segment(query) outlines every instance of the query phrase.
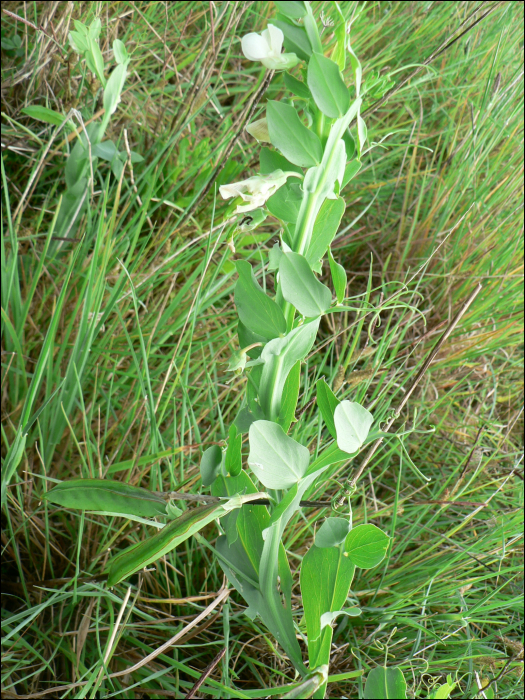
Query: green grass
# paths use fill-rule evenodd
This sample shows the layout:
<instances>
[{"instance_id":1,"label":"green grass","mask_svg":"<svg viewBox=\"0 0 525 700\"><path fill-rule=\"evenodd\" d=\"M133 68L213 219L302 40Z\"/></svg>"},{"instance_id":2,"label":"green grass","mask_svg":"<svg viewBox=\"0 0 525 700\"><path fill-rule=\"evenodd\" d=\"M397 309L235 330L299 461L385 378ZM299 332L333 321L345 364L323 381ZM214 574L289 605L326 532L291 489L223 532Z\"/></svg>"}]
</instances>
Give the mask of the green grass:
<instances>
[{"instance_id":1,"label":"green grass","mask_svg":"<svg viewBox=\"0 0 525 700\"><path fill-rule=\"evenodd\" d=\"M216 3L212 26L209 3L10 3L4 8L47 30L46 35L4 13L1 37L20 37L19 49L3 50L2 339L2 456L26 424L30 430L3 509L2 623L3 627L2 695L35 697L57 686L47 697L184 697L227 638L229 651L199 692L204 697L263 697L294 678L290 666L258 620L250 621L236 592L186 633L183 629L214 600L224 581L212 551L217 529L212 525L139 578L131 578L131 594L119 619L129 584L108 591L97 578L110 554L145 536L144 525L43 506L40 496L55 481L77 476L109 476L158 490L199 490L200 451L224 440L243 394L244 378L231 381L224 364L235 346L234 259L242 255L257 263L276 235L270 218L255 234L236 242L236 256L214 228L232 208L213 196L214 187L256 172L259 147L243 134L224 164L224 156L265 73L242 58L238 37L264 27L274 7L260 3ZM385 656L379 647L390 637L389 663L402 667L412 696L426 697L425 688L450 673L461 682L453 697L476 697L477 681L495 680L496 698L522 697L523 629L522 597L523 403L522 84L523 21L518 3L487 3L495 10L367 118L370 139L383 144L366 154L362 171L346 190L347 208L333 254L346 267L354 312L323 319L316 352L308 360L299 404L304 411L293 435L314 450L319 432L316 406L309 406L319 375L340 386L338 396L362 402L385 417L400 401L435 341L479 280L484 287L435 360L394 428L416 430L402 440L386 440L361 478L354 502L354 523L373 522L395 537L385 562L374 570L360 571L351 588L364 611L360 620L343 618L335 630L330 675L369 668ZM85 121L100 110L99 93L82 66L67 61L67 34L74 18L89 22L100 12L103 53L117 35L133 53L132 71L108 135L143 155L145 160L123 178L121 190L104 165L98 170L95 192L74 244L51 260L45 257L64 180L66 146L52 129L23 115L22 108L36 103L58 110L81 109ZM361 3L351 42L367 73L374 69L394 73L397 81L439 47L478 6L475 2ZM310 545L319 511L304 510L287 529L285 545L295 569ZM370 301L376 306L406 282L401 298L376 318L364 311L371 269ZM362 697L362 683L353 679L329 684L329 697ZM332 497L350 472L329 473L315 498ZM177 643L129 674L106 678L138 664L181 630ZM276 76L265 96L278 98L283 80ZM410 466L409 457L432 481L423 484ZM298 624L303 609L298 584L294 589ZM224 165L208 194L203 194L217 167ZM315 10L330 13L329 3L314 3ZM349 17L354 4L341 3Z\"/></svg>"}]
</instances>

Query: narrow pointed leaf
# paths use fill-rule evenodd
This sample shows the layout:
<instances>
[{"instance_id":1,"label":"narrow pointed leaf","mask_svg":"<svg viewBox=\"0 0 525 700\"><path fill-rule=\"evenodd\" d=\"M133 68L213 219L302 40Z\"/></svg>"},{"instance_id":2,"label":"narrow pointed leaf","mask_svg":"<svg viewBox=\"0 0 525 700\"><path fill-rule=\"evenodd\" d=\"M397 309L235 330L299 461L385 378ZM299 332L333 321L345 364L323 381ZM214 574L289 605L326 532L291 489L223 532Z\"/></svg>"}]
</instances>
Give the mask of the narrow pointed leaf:
<instances>
[{"instance_id":1,"label":"narrow pointed leaf","mask_svg":"<svg viewBox=\"0 0 525 700\"><path fill-rule=\"evenodd\" d=\"M347 277L346 272L343 266L336 262L329 247L328 252L329 263L331 272L332 280L336 294L338 303L341 304L346 296Z\"/></svg>"},{"instance_id":2,"label":"narrow pointed leaf","mask_svg":"<svg viewBox=\"0 0 525 700\"><path fill-rule=\"evenodd\" d=\"M166 554L211 522L228 512L228 508L220 504L210 504L191 509L165 527L161 531L139 543L125 550L111 561L108 578L108 587L113 586Z\"/></svg>"},{"instance_id":3,"label":"narrow pointed leaf","mask_svg":"<svg viewBox=\"0 0 525 700\"><path fill-rule=\"evenodd\" d=\"M61 482L43 496L43 500L66 507L85 510L117 513L123 515L127 514L142 517L154 517L166 514L166 501L159 495L142 488L123 483L119 481L107 479L84 479L79 478Z\"/></svg>"},{"instance_id":4,"label":"narrow pointed leaf","mask_svg":"<svg viewBox=\"0 0 525 700\"><path fill-rule=\"evenodd\" d=\"M322 205L315 222L311 239L306 256L307 261L312 269L322 260L339 227L341 219L345 210L345 203L343 199L339 197L331 200L327 199Z\"/></svg>"},{"instance_id":5,"label":"narrow pointed leaf","mask_svg":"<svg viewBox=\"0 0 525 700\"><path fill-rule=\"evenodd\" d=\"M296 362L304 359L313 346L319 325L320 317L294 329L281 338L277 338L267 343L264 348L260 358L264 361L260 383L259 396L262 409L268 418L276 421L281 408L284 385L289 373Z\"/></svg>"},{"instance_id":6,"label":"narrow pointed leaf","mask_svg":"<svg viewBox=\"0 0 525 700\"><path fill-rule=\"evenodd\" d=\"M323 419L330 433L335 440L337 436L334 420L334 411L341 402L335 395L327 384L323 377L316 383L317 397L317 403Z\"/></svg>"},{"instance_id":7,"label":"narrow pointed leaf","mask_svg":"<svg viewBox=\"0 0 525 700\"><path fill-rule=\"evenodd\" d=\"M289 373L284 384L282 396L281 407L279 414L278 422L282 427L285 433L287 433L294 418L298 400L300 381L300 363L298 360Z\"/></svg>"}]
</instances>

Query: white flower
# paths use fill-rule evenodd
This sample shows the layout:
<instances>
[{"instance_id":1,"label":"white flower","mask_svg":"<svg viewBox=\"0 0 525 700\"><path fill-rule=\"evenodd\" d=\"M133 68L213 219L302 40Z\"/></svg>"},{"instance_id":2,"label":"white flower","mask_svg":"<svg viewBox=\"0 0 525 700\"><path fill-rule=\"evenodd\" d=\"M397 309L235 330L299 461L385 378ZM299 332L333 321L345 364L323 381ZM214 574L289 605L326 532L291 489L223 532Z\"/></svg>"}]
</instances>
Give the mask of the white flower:
<instances>
[{"instance_id":1,"label":"white flower","mask_svg":"<svg viewBox=\"0 0 525 700\"><path fill-rule=\"evenodd\" d=\"M226 199L233 197L240 197L248 204L236 206L236 213L248 212L263 206L266 201L286 182L288 177L292 176L302 178L301 174L294 172L284 172L279 169L270 174L264 175L257 175L240 182L220 186L219 190L222 197Z\"/></svg>"},{"instance_id":2,"label":"white flower","mask_svg":"<svg viewBox=\"0 0 525 700\"><path fill-rule=\"evenodd\" d=\"M252 33L245 35L242 39L242 50L246 58L252 61L260 61L267 68L273 70L286 70L296 65L299 60L295 53L281 53L283 44L284 36L281 29L269 23L268 26L260 35L256 33Z\"/></svg>"}]
</instances>

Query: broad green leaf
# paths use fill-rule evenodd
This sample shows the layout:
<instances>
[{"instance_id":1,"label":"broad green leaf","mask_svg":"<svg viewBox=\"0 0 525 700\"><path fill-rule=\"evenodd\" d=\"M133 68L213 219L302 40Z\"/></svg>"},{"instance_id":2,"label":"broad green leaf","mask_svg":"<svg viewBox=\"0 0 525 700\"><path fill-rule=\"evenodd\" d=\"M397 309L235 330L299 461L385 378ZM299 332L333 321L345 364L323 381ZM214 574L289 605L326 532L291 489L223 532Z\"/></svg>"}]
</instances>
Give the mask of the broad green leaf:
<instances>
[{"instance_id":1,"label":"broad green leaf","mask_svg":"<svg viewBox=\"0 0 525 700\"><path fill-rule=\"evenodd\" d=\"M235 262L239 277L235 289L235 301L241 322L251 331L267 339L273 339L286 332L286 322L282 311L276 303L266 295L258 283L249 262L241 260Z\"/></svg>"},{"instance_id":2,"label":"broad green leaf","mask_svg":"<svg viewBox=\"0 0 525 700\"><path fill-rule=\"evenodd\" d=\"M287 433L295 416L299 392L300 380L300 361L297 361L289 373L284 384L280 410L279 415L278 422L282 427L285 433Z\"/></svg>"},{"instance_id":3,"label":"broad green leaf","mask_svg":"<svg viewBox=\"0 0 525 700\"><path fill-rule=\"evenodd\" d=\"M308 654L311 667L321 664L329 663L333 630L329 625L322 630L321 619L324 614L341 610L346 601L355 570L355 566L348 558L344 557L341 547L320 548L315 545L308 550L301 563L300 582L308 640Z\"/></svg>"},{"instance_id":4,"label":"broad green leaf","mask_svg":"<svg viewBox=\"0 0 525 700\"><path fill-rule=\"evenodd\" d=\"M361 169L362 165L361 161L358 159L354 159L349 162L346 166L341 189L345 187L351 179L353 179Z\"/></svg>"},{"instance_id":5,"label":"broad green leaf","mask_svg":"<svg viewBox=\"0 0 525 700\"><path fill-rule=\"evenodd\" d=\"M341 304L346 296L347 275L344 267L335 261L331 252L330 247L328 250L328 256L332 279L337 298L338 303Z\"/></svg>"},{"instance_id":6,"label":"broad green leaf","mask_svg":"<svg viewBox=\"0 0 525 700\"><path fill-rule=\"evenodd\" d=\"M105 118L114 113L120 101L122 92L127 74L126 66L122 64L118 64L112 73L105 88L103 101L105 112Z\"/></svg>"},{"instance_id":7,"label":"broad green leaf","mask_svg":"<svg viewBox=\"0 0 525 700\"><path fill-rule=\"evenodd\" d=\"M76 31L70 31L68 36L69 42L74 52L81 55L88 51L88 44L87 37L81 33Z\"/></svg>"},{"instance_id":8,"label":"broad green leaf","mask_svg":"<svg viewBox=\"0 0 525 700\"><path fill-rule=\"evenodd\" d=\"M298 166L293 164L277 151L266 147L262 147L259 154L260 170L260 174L269 174L279 169L284 172L291 171L296 172L303 175L303 170Z\"/></svg>"},{"instance_id":9,"label":"broad green leaf","mask_svg":"<svg viewBox=\"0 0 525 700\"><path fill-rule=\"evenodd\" d=\"M220 447L216 445L214 445L205 450L201 459L200 468L200 472L203 486L206 487L211 485L218 476L222 462L222 451Z\"/></svg>"},{"instance_id":10,"label":"broad green leaf","mask_svg":"<svg viewBox=\"0 0 525 700\"><path fill-rule=\"evenodd\" d=\"M402 671L398 668L388 668L380 666L372 670L368 675L364 692L364 698L368 700L384 700L388 699L397 700L404 700L406 697L406 683Z\"/></svg>"},{"instance_id":11,"label":"broad green leaf","mask_svg":"<svg viewBox=\"0 0 525 700\"><path fill-rule=\"evenodd\" d=\"M239 319L237 328L239 347L243 349L255 343L261 343L261 346L252 348L247 352L248 356L253 359L258 358L262 352L262 346L266 343L267 339L263 336L249 330Z\"/></svg>"},{"instance_id":12,"label":"broad green leaf","mask_svg":"<svg viewBox=\"0 0 525 700\"><path fill-rule=\"evenodd\" d=\"M74 20L74 24L75 28L82 36L87 37L89 32L89 31L88 27L78 20Z\"/></svg>"},{"instance_id":13,"label":"broad green leaf","mask_svg":"<svg viewBox=\"0 0 525 700\"><path fill-rule=\"evenodd\" d=\"M359 404L345 400L340 403L335 410L334 415L334 420L337 437L337 443L340 449L351 454L357 452L365 441L368 435L371 426L373 422L373 416L369 411Z\"/></svg>"},{"instance_id":14,"label":"broad green leaf","mask_svg":"<svg viewBox=\"0 0 525 700\"><path fill-rule=\"evenodd\" d=\"M117 39L113 42L113 51L115 59L118 64L127 64L129 60L129 56L126 49L125 44L121 40Z\"/></svg>"},{"instance_id":15,"label":"broad green leaf","mask_svg":"<svg viewBox=\"0 0 525 700\"><path fill-rule=\"evenodd\" d=\"M325 115L333 119L337 119L347 112L350 104L349 92L340 74L339 66L332 60L319 53L313 53L310 59L308 67L308 85L317 106Z\"/></svg>"},{"instance_id":16,"label":"broad green leaf","mask_svg":"<svg viewBox=\"0 0 525 700\"><path fill-rule=\"evenodd\" d=\"M256 415L250 410L248 406L243 406L239 411L234 421L238 431L241 433L247 433L251 424L257 420L264 419L264 414L260 415Z\"/></svg>"},{"instance_id":17,"label":"broad green leaf","mask_svg":"<svg viewBox=\"0 0 525 700\"><path fill-rule=\"evenodd\" d=\"M281 186L266 202L266 207L272 215L284 222L296 224L303 196L304 195L299 184L289 184Z\"/></svg>"},{"instance_id":18,"label":"broad green leaf","mask_svg":"<svg viewBox=\"0 0 525 700\"><path fill-rule=\"evenodd\" d=\"M231 510L225 505L210 504L187 510L184 514L157 533L135 545L128 548L111 561L108 578L108 587L113 586L163 556L211 522Z\"/></svg>"},{"instance_id":19,"label":"broad green leaf","mask_svg":"<svg viewBox=\"0 0 525 700\"><path fill-rule=\"evenodd\" d=\"M314 545L321 548L337 546L343 542L347 536L350 530L350 523L348 519L337 517L328 517L323 523L315 535Z\"/></svg>"},{"instance_id":20,"label":"broad green leaf","mask_svg":"<svg viewBox=\"0 0 525 700\"><path fill-rule=\"evenodd\" d=\"M319 325L320 317L294 329L281 338L277 338L267 343L264 348L260 358L264 361L259 387L259 396L262 409L267 417L273 420L277 420L281 407L284 385L290 371L297 361L302 361L311 349L315 341Z\"/></svg>"},{"instance_id":21,"label":"broad green leaf","mask_svg":"<svg viewBox=\"0 0 525 700\"><path fill-rule=\"evenodd\" d=\"M305 99L310 99L311 95L310 91L305 83L299 80L286 71L284 74L284 81L287 88L294 94L298 97Z\"/></svg>"},{"instance_id":22,"label":"broad green leaf","mask_svg":"<svg viewBox=\"0 0 525 700\"><path fill-rule=\"evenodd\" d=\"M292 106L272 100L267 104L267 114L268 126L272 144L291 162L298 166L311 168L321 162L323 151L322 145L316 134L308 129L300 120L296 110Z\"/></svg>"},{"instance_id":23,"label":"broad green leaf","mask_svg":"<svg viewBox=\"0 0 525 700\"><path fill-rule=\"evenodd\" d=\"M279 272L281 287L284 299L290 303L305 317L316 317L322 315L330 306L332 299L331 291L315 277L305 257L297 253L289 252L283 254L280 261Z\"/></svg>"},{"instance_id":24,"label":"broad green leaf","mask_svg":"<svg viewBox=\"0 0 525 700\"><path fill-rule=\"evenodd\" d=\"M338 229L345 210L345 202L342 198L338 197L332 200L328 199L323 203L315 221L312 235L306 256L309 265L313 268L322 260Z\"/></svg>"},{"instance_id":25,"label":"broad green leaf","mask_svg":"<svg viewBox=\"0 0 525 700\"><path fill-rule=\"evenodd\" d=\"M345 552L345 556L349 558L355 566L364 569L369 569L374 567L380 563L384 558L391 538L373 524L363 524L352 529L346 537L344 546Z\"/></svg>"},{"instance_id":26,"label":"broad green leaf","mask_svg":"<svg viewBox=\"0 0 525 700\"><path fill-rule=\"evenodd\" d=\"M322 378L317 381L316 387L317 397L317 404L328 430L335 440L337 436L334 420L334 411L341 402L335 395L327 384L324 378Z\"/></svg>"},{"instance_id":27,"label":"broad green leaf","mask_svg":"<svg viewBox=\"0 0 525 700\"><path fill-rule=\"evenodd\" d=\"M97 41L99 37L101 30L101 21L98 17L92 21L88 29L88 36L94 40Z\"/></svg>"},{"instance_id":28,"label":"broad green leaf","mask_svg":"<svg viewBox=\"0 0 525 700\"><path fill-rule=\"evenodd\" d=\"M248 463L258 479L266 488L277 489L289 488L302 478L308 467L310 455L308 449L286 435L281 426L273 422L265 421L257 421L250 426L249 435L250 452L248 458Z\"/></svg>"},{"instance_id":29,"label":"broad green leaf","mask_svg":"<svg viewBox=\"0 0 525 700\"><path fill-rule=\"evenodd\" d=\"M57 126L61 126L64 121L65 116L53 110L43 106L37 105L22 108L22 113L36 120L51 124Z\"/></svg>"},{"instance_id":30,"label":"broad green leaf","mask_svg":"<svg viewBox=\"0 0 525 700\"><path fill-rule=\"evenodd\" d=\"M62 482L43 495L43 500L68 508L133 515L141 517L153 517L166 515L166 501L159 495L142 488L111 479L85 479L77 478Z\"/></svg>"},{"instance_id":31,"label":"broad green leaf","mask_svg":"<svg viewBox=\"0 0 525 700\"><path fill-rule=\"evenodd\" d=\"M93 38L90 31L90 34L87 38L88 50L84 57L90 70L95 73L103 88L106 88L106 80L104 74L104 60L98 43L98 39Z\"/></svg>"},{"instance_id":32,"label":"broad green leaf","mask_svg":"<svg viewBox=\"0 0 525 700\"><path fill-rule=\"evenodd\" d=\"M225 463L226 471L233 477L238 476L242 470L242 456L241 452L242 444L242 434L238 432L236 427L233 423L229 429L229 438L225 458Z\"/></svg>"},{"instance_id":33,"label":"broad green leaf","mask_svg":"<svg viewBox=\"0 0 525 700\"><path fill-rule=\"evenodd\" d=\"M110 140L106 140L92 146L92 155L111 162L116 155L118 155L118 151L114 142Z\"/></svg>"},{"instance_id":34,"label":"broad green leaf","mask_svg":"<svg viewBox=\"0 0 525 700\"><path fill-rule=\"evenodd\" d=\"M288 17L294 19L298 19L305 16L306 10L303 2L293 0L289 0L283 1L275 0L274 4L281 13Z\"/></svg>"},{"instance_id":35,"label":"broad green leaf","mask_svg":"<svg viewBox=\"0 0 525 700\"><path fill-rule=\"evenodd\" d=\"M308 60L312 52L312 48L305 30L301 27L296 26L284 21L277 19L272 19L271 23L280 28L284 35L284 46L287 52L294 52L301 60Z\"/></svg>"}]
</instances>

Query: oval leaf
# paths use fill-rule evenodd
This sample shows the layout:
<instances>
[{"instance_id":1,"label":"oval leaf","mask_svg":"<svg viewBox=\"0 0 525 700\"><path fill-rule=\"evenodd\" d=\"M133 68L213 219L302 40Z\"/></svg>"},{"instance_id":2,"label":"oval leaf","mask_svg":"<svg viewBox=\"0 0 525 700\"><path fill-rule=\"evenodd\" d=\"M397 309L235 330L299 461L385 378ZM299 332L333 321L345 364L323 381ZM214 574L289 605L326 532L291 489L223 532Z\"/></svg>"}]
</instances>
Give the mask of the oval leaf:
<instances>
[{"instance_id":1,"label":"oval leaf","mask_svg":"<svg viewBox=\"0 0 525 700\"><path fill-rule=\"evenodd\" d=\"M235 301L241 322L251 331L267 339L274 339L286 332L286 321L282 311L275 301L266 295L258 283L249 262L241 260L235 262L239 277L235 289Z\"/></svg>"},{"instance_id":2,"label":"oval leaf","mask_svg":"<svg viewBox=\"0 0 525 700\"><path fill-rule=\"evenodd\" d=\"M344 548L345 548L345 554L352 562L356 566L363 569L369 569L374 567L384 559L391 538L385 534L382 530L371 524L364 524L358 526L350 531L346 537Z\"/></svg>"},{"instance_id":3,"label":"oval leaf","mask_svg":"<svg viewBox=\"0 0 525 700\"><path fill-rule=\"evenodd\" d=\"M289 252L282 255L279 267L280 282L284 299L293 305L304 317L316 317L322 315L330 306L332 299L331 291L315 277L305 257L297 253Z\"/></svg>"},{"instance_id":4,"label":"oval leaf","mask_svg":"<svg viewBox=\"0 0 525 700\"><path fill-rule=\"evenodd\" d=\"M373 416L369 411L359 404L345 400L340 403L335 410L334 415L334 420L337 437L337 443L340 449L351 454L357 452L365 441L368 435L371 426L373 422Z\"/></svg>"},{"instance_id":5,"label":"oval leaf","mask_svg":"<svg viewBox=\"0 0 525 700\"><path fill-rule=\"evenodd\" d=\"M238 431L236 425L232 424L229 429L229 436L228 445L225 458L225 464L227 472L233 477L238 476L242 470L242 434Z\"/></svg>"},{"instance_id":6,"label":"oval leaf","mask_svg":"<svg viewBox=\"0 0 525 700\"><path fill-rule=\"evenodd\" d=\"M387 699L404 700L406 697L406 683L403 674L399 668L388 668L380 666L372 670L368 675L364 692L364 698L368 700L382 700Z\"/></svg>"},{"instance_id":7,"label":"oval leaf","mask_svg":"<svg viewBox=\"0 0 525 700\"><path fill-rule=\"evenodd\" d=\"M348 111L350 102L349 93L340 73L339 67L335 62L319 53L314 52L310 59L308 67L308 85L318 108L327 116L334 119L341 117Z\"/></svg>"},{"instance_id":8,"label":"oval leaf","mask_svg":"<svg viewBox=\"0 0 525 700\"><path fill-rule=\"evenodd\" d=\"M60 483L44 495L42 499L67 508L71 508L94 511L107 512L144 517L154 517L166 514L166 503L162 497L145 489L109 479L85 479L77 478Z\"/></svg>"},{"instance_id":9,"label":"oval leaf","mask_svg":"<svg viewBox=\"0 0 525 700\"><path fill-rule=\"evenodd\" d=\"M249 438L250 450L248 458L248 463L259 480L267 488L280 489L289 488L301 479L308 467L310 455L308 449L286 435L279 424L263 420L254 422L249 428Z\"/></svg>"},{"instance_id":10,"label":"oval leaf","mask_svg":"<svg viewBox=\"0 0 525 700\"><path fill-rule=\"evenodd\" d=\"M219 472L222 462L222 451L220 447L216 445L214 445L205 450L203 454L200 465L200 470L202 482L202 485L206 487L211 485L215 480Z\"/></svg>"},{"instance_id":11,"label":"oval leaf","mask_svg":"<svg viewBox=\"0 0 525 700\"><path fill-rule=\"evenodd\" d=\"M323 155L322 145L318 137L302 123L295 109L289 105L272 100L268 102L267 111L267 118L269 131L272 144L293 164L303 167L311 167L320 163Z\"/></svg>"}]
</instances>

